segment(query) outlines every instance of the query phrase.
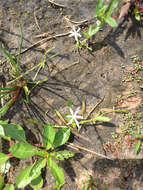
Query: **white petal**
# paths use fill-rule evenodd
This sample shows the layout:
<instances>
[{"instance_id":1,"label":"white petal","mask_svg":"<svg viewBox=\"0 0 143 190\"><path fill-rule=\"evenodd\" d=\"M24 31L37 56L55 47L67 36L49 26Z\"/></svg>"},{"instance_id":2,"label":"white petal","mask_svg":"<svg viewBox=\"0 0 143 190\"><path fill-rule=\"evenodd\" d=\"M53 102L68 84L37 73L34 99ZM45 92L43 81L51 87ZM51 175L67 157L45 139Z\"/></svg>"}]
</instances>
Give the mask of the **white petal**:
<instances>
[{"instance_id":1,"label":"white petal","mask_svg":"<svg viewBox=\"0 0 143 190\"><path fill-rule=\"evenodd\" d=\"M73 120L72 118L67 124L68 125L72 124Z\"/></svg>"},{"instance_id":2,"label":"white petal","mask_svg":"<svg viewBox=\"0 0 143 190\"><path fill-rule=\"evenodd\" d=\"M72 118L74 116L70 115L65 116L68 118Z\"/></svg>"},{"instance_id":3,"label":"white petal","mask_svg":"<svg viewBox=\"0 0 143 190\"><path fill-rule=\"evenodd\" d=\"M81 34L77 33L78 38L79 37L82 37Z\"/></svg>"},{"instance_id":4,"label":"white petal","mask_svg":"<svg viewBox=\"0 0 143 190\"><path fill-rule=\"evenodd\" d=\"M74 113L71 107L69 108L70 110L71 115L75 114Z\"/></svg>"},{"instance_id":5,"label":"white petal","mask_svg":"<svg viewBox=\"0 0 143 190\"><path fill-rule=\"evenodd\" d=\"M77 114L79 111L80 107L77 107L75 111L74 115L78 115Z\"/></svg>"},{"instance_id":6,"label":"white petal","mask_svg":"<svg viewBox=\"0 0 143 190\"><path fill-rule=\"evenodd\" d=\"M75 119L76 126L79 128L79 124L77 120Z\"/></svg>"},{"instance_id":7,"label":"white petal","mask_svg":"<svg viewBox=\"0 0 143 190\"><path fill-rule=\"evenodd\" d=\"M69 36L69 37L73 37L74 35L74 33L72 31L70 35Z\"/></svg>"},{"instance_id":8,"label":"white petal","mask_svg":"<svg viewBox=\"0 0 143 190\"><path fill-rule=\"evenodd\" d=\"M79 115L76 115L76 119L83 119L83 117Z\"/></svg>"},{"instance_id":9,"label":"white petal","mask_svg":"<svg viewBox=\"0 0 143 190\"><path fill-rule=\"evenodd\" d=\"M80 29L79 27L77 30L77 34L80 30Z\"/></svg>"}]
</instances>

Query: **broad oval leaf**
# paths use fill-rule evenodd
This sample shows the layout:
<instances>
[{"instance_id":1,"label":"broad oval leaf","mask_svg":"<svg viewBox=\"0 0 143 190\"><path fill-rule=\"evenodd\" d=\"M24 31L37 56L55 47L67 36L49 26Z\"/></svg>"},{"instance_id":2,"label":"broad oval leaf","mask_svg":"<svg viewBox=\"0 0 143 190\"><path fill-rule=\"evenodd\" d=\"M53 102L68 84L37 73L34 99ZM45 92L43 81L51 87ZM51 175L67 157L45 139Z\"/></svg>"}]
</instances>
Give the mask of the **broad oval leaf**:
<instances>
[{"instance_id":1,"label":"broad oval leaf","mask_svg":"<svg viewBox=\"0 0 143 190\"><path fill-rule=\"evenodd\" d=\"M4 164L9 158L9 156L0 152L0 165Z\"/></svg>"},{"instance_id":2,"label":"broad oval leaf","mask_svg":"<svg viewBox=\"0 0 143 190\"><path fill-rule=\"evenodd\" d=\"M53 148L53 144L55 137L55 131L51 124L46 124L43 132L43 144L44 146L47 150L51 148L52 146Z\"/></svg>"},{"instance_id":3,"label":"broad oval leaf","mask_svg":"<svg viewBox=\"0 0 143 190\"><path fill-rule=\"evenodd\" d=\"M16 182L16 184L18 188L22 188L29 184L31 182L30 173L33 166L32 164L31 166L27 166L29 167L23 169L19 174L17 177Z\"/></svg>"},{"instance_id":4,"label":"broad oval leaf","mask_svg":"<svg viewBox=\"0 0 143 190\"><path fill-rule=\"evenodd\" d=\"M52 175L55 179L56 181L56 185L57 186L53 187L59 189L65 182L64 172L63 172L62 168L59 167L56 163L57 162L54 162L51 158L50 156L47 160L47 163L49 167L51 170Z\"/></svg>"},{"instance_id":5,"label":"broad oval leaf","mask_svg":"<svg viewBox=\"0 0 143 190\"><path fill-rule=\"evenodd\" d=\"M39 175L40 172L41 174L41 169L45 167L46 163L46 159L41 159L37 161L33 166L30 172L30 177L32 180L38 177Z\"/></svg>"},{"instance_id":6,"label":"broad oval leaf","mask_svg":"<svg viewBox=\"0 0 143 190\"><path fill-rule=\"evenodd\" d=\"M9 124L6 124L2 125L4 129L5 133L5 135L10 137L14 139L15 140L19 141L20 142L26 143L25 131L24 130L20 125L13 123Z\"/></svg>"},{"instance_id":7,"label":"broad oval leaf","mask_svg":"<svg viewBox=\"0 0 143 190\"><path fill-rule=\"evenodd\" d=\"M39 189L41 189L43 185L43 183L44 183L42 178L40 174L38 177L31 181L30 185L34 190Z\"/></svg>"},{"instance_id":8,"label":"broad oval leaf","mask_svg":"<svg viewBox=\"0 0 143 190\"><path fill-rule=\"evenodd\" d=\"M19 144L14 144L9 150L9 151L14 157L19 158L28 158L37 154L38 151L36 147L35 149L35 147L31 145L26 143L24 144L25 143L21 144L23 143L17 143Z\"/></svg>"},{"instance_id":9,"label":"broad oval leaf","mask_svg":"<svg viewBox=\"0 0 143 190\"><path fill-rule=\"evenodd\" d=\"M5 188L2 190L14 190L14 188L13 184L7 184Z\"/></svg>"},{"instance_id":10,"label":"broad oval leaf","mask_svg":"<svg viewBox=\"0 0 143 190\"><path fill-rule=\"evenodd\" d=\"M55 137L55 139L53 143L53 146L56 147L60 146L64 144L68 141L70 134L70 129L66 127L62 127L64 128L59 129L56 134Z\"/></svg>"}]
</instances>

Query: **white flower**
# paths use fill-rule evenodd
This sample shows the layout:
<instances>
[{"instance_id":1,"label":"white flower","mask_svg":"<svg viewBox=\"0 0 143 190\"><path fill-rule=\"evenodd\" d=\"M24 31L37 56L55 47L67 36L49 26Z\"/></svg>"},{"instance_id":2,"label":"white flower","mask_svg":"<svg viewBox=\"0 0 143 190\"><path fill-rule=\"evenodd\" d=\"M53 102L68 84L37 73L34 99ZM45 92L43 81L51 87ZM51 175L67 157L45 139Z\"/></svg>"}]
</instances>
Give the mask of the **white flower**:
<instances>
[{"instance_id":1,"label":"white flower","mask_svg":"<svg viewBox=\"0 0 143 190\"><path fill-rule=\"evenodd\" d=\"M81 34L79 33L80 29L79 27L76 31L76 29L74 25L72 25L72 31L70 31L70 33L69 37L73 37L74 35L75 40L78 41L78 38L81 37Z\"/></svg>"},{"instance_id":2,"label":"white flower","mask_svg":"<svg viewBox=\"0 0 143 190\"><path fill-rule=\"evenodd\" d=\"M70 122L68 122L68 124L67 125L73 124L72 123L74 120L75 122L77 127L79 128L79 121L78 123L77 119L83 119L83 117L79 115L77 115L78 112L80 108L79 106L75 111L74 113L71 107L70 110L71 115L67 115L67 118L71 118Z\"/></svg>"}]
</instances>

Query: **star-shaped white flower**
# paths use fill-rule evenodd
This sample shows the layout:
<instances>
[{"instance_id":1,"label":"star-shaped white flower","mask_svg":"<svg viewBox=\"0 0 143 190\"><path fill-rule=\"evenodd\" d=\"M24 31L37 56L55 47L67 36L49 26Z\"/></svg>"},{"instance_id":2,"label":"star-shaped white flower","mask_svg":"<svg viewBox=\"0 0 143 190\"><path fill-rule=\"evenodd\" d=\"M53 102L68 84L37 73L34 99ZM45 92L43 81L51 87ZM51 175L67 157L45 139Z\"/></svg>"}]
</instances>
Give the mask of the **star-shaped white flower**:
<instances>
[{"instance_id":1,"label":"star-shaped white flower","mask_svg":"<svg viewBox=\"0 0 143 190\"><path fill-rule=\"evenodd\" d=\"M72 31L70 31L70 33L69 37L74 37L77 42L79 37L80 39L81 35L80 32L79 34L80 28L78 28L77 31L74 25L72 25Z\"/></svg>"},{"instance_id":2,"label":"star-shaped white flower","mask_svg":"<svg viewBox=\"0 0 143 190\"><path fill-rule=\"evenodd\" d=\"M68 125L72 124L73 121L75 121L77 127L79 128L79 123L77 119L83 119L83 117L79 115L77 115L78 112L80 108L79 106L75 111L74 113L71 107L70 110L71 115L68 115L65 117L70 118L72 119L68 122L67 126Z\"/></svg>"}]
</instances>

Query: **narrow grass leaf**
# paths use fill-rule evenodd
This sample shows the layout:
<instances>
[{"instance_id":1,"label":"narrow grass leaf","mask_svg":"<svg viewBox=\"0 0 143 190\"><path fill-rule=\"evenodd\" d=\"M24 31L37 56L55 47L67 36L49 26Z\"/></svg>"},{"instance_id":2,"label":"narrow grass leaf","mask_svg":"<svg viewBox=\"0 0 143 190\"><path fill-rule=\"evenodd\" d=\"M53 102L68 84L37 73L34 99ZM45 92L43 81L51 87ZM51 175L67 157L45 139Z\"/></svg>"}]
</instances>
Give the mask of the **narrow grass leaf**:
<instances>
[{"instance_id":1,"label":"narrow grass leaf","mask_svg":"<svg viewBox=\"0 0 143 190\"><path fill-rule=\"evenodd\" d=\"M4 53L5 55L8 59L11 64L15 69L16 73L17 73L17 64L14 59L12 55L1 45L0 46L0 47Z\"/></svg>"},{"instance_id":2,"label":"narrow grass leaf","mask_svg":"<svg viewBox=\"0 0 143 190\"><path fill-rule=\"evenodd\" d=\"M94 116L96 117L92 120L97 121L108 122L112 119L111 118L104 116Z\"/></svg>"},{"instance_id":3,"label":"narrow grass leaf","mask_svg":"<svg viewBox=\"0 0 143 190\"><path fill-rule=\"evenodd\" d=\"M140 148L141 144L141 140L138 140L136 144L134 149L134 153L137 154Z\"/></svg>"}]
</instances>

